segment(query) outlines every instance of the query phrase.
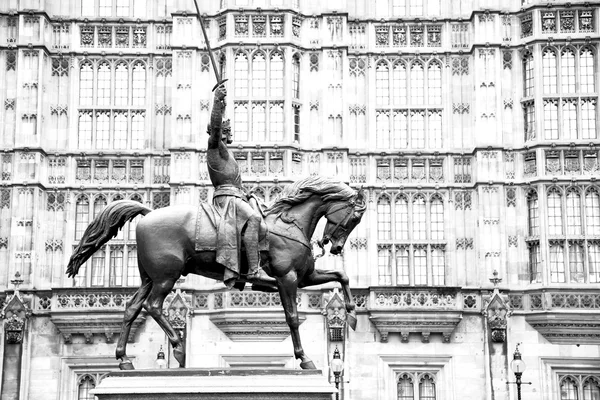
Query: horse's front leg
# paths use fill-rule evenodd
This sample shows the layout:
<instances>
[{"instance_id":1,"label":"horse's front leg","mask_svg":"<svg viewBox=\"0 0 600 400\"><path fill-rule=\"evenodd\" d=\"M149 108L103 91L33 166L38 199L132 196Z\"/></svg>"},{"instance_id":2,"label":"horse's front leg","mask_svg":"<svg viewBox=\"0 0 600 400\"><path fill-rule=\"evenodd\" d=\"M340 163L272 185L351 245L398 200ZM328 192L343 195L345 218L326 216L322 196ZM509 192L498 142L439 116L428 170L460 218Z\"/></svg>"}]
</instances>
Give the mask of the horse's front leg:
<instances>
[{"instance_id":1,"label":"horse's front leg","mask_svg":"<svg viewBox=\"0 0 600 400\"><path fill-rule=\"evenodd\" d=\"M299 286L300 287L312 286L332 282L338 282L341 284L344 297L347 314L347 321L350 327L355 330L357 322L355 307L349 284L349 279L344 270L328 270L316 269L310 274L305 276Z\"/></svg>"},{"instance_id":2,"label":"horse's front leg","mask_svg":"<svg viewBox=\"0 0 600 400\"><path fill-rule=\"evenodd\" d=\"M302 347L299 332L300 321L299 323L296 298L297 300L297 276L295 271L290 271L284 276L278 279L278 287L281 300L284 309L286 320L290 330L294 347L294 354L296 359L300 359L301 361L300 365L302 369L317 369L311 359L306 356Z\"/></svg>"}]
</instances>

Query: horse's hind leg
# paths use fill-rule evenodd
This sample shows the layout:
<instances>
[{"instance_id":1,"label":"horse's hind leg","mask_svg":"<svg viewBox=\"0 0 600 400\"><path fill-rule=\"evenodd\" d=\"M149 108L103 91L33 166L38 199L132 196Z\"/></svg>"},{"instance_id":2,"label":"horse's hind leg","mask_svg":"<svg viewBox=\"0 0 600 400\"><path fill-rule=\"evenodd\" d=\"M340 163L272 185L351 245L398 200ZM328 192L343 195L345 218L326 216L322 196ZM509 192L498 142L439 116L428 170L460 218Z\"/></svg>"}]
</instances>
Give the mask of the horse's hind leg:
<instances>
[{"instance_id":1,"label":"horse's hind leg","mask_svg":"<svg viewBox=\"0 0 600 400\"><path fill-rule=\"evenodd\" d=\"M166 317L162 313L163 304L166 297L171 291L177 279L168 279L158 284L154 282L148 298L144 306L148 312L163 330L167 336L173 348L173 354L175 358L179 363L181 368L185 367L185 357L186 359L184 344L178 333L174 329Z\"/></svg>"},{"instance_id":2,"label":"horse's hind leg","mask_svg":"<svg viewBox=\"0 0 600 400\"><path fill-rule=\"evenodd\" d=\"M310 275L305 275L299 286L302 287L318 285L334 281L341 284L345 302L347 314L347 319L349 324L352 329L356 329L356 321L355 304L350 289L348 276L344 271L315 269Z\"/></svg>"},{"instance_id":3,"label":"horse's hind leg","mask_svg":"<svg viewBox=\"0 0 600 400\"><path fill-rule=\"evenodd\" d=\"M125 312L122 326L116 349L116 358L122 362L119 365L120 369L125 370L134 369L132 363L126 355L126 347L133 321L137 318L142 308L143 303L150 291L152 286L152 283L147 276L143 276L143 281L141 286L127 304L127 307Z\"/></svg>"},{"instance_id":4,"label":"horse's hind leg","mask_svg":"<svg viewBox=\"0 0 600 400\"><path fill-rule=\"evenodd\" d=\"M295 272L290 272L283 277L278 279L278 286L281 300L284 310L287 323L290 329L291 334L294 347L294 352L296 359L302 360L300 365L302 369L316 369L314 363L306 356L302 347L299 332L299 322L296 299L297 297L297 285Z\"/></svg>"}]
</instances>

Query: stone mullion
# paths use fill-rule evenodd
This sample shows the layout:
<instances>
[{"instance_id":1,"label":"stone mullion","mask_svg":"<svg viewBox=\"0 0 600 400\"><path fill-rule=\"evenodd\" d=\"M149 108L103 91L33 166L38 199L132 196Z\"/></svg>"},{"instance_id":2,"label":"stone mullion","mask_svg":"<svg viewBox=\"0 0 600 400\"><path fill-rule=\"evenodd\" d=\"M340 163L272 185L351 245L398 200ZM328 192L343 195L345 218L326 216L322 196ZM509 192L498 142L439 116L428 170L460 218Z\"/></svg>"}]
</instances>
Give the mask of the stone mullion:
<instances>
[{"instance_id":1,"label":"stone mullion","mask_svg":"<svg viewBox=\"0 0 600 400\"><path fill-rule=\"evenodd\" d=\"M538 201L539 231L540 232L539 241L540 257L542 257L541 263L542 269L542 284L546 285L550 283L551 279L550 274L550 255L547 229L549 225L547 217L547 206L546 189L545 185L538 185L537 189Z\"/></svg>"}]
</instances>

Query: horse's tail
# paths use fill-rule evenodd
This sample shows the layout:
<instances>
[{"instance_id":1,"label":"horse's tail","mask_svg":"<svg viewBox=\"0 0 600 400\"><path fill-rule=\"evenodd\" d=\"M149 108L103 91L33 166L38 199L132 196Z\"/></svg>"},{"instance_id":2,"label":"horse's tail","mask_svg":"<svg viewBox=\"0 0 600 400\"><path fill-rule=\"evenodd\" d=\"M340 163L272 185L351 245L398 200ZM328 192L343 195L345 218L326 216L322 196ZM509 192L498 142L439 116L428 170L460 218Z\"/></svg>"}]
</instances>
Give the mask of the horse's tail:
<instances>
[{"instance_id":1,"label":"horse's tail","mask_svg":"<svg viewBox=\"0 0 600 400\"><path fill-rule=\"evenodd\" d=\"M93 254L118 233L118 230L123 227L125 223L140 214L146 215L153 210L135 201L125 200L121 200L110 203L92 222L85 231L78 245L70 258L66 272L69 278L74 277L78 273L80 266L88 260Z\"/></svg>"}]
</instances>

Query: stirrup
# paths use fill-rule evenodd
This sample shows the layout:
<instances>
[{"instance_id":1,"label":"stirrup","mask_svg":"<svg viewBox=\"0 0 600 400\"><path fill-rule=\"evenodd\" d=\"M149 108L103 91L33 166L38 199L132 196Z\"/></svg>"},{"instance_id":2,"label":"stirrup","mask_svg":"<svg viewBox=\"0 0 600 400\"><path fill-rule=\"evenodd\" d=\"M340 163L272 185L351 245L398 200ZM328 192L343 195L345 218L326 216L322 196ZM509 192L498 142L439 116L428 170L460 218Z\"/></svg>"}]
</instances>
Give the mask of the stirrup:
<instances>
[{"instance_id":1,"label":"stirrup","mask_svg":"<svg viewBox=\"0 0 600 400\"><path fill-rule=\"evenodd\" d=\"M263 270L259 268L255 272L250 274L250 273L246 275L246 279L251 282L255 282L259 283L263 282L270 283L276 283L276 279L270 276Z\"/></svg>"}]
</instances>

